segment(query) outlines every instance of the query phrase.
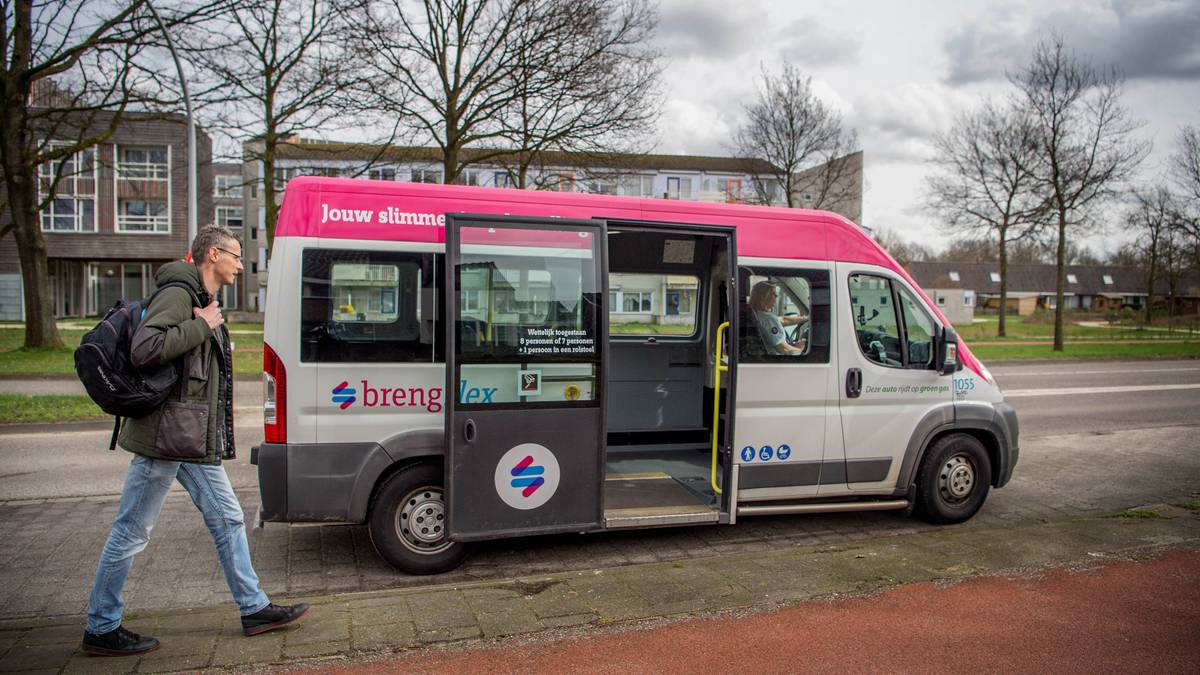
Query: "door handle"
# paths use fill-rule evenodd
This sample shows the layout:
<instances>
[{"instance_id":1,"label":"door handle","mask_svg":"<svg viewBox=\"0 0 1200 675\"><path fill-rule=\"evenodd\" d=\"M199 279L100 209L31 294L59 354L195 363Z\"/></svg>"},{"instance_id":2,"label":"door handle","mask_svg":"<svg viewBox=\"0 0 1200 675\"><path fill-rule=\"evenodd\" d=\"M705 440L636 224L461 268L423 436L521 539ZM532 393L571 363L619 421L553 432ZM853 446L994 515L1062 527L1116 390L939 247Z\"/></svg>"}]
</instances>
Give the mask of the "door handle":
<instances>
[{"instance_id":1,"label":"door handle","mask_svg":"<svg viewBox=\"0 0 1200 675\"><path fill-rule=\"evenodd\" d=\"M852 368L847 371L846 386L846 394L848 398L855 398L860 397L862 385L862 373L860 369L856 368Z\"/></svg>"},{"instance_id":2,"label":"door handle","mask_svg":"<svg viewBox=\"0 0 1200 675\"><path fill-rule=\"evenodd\" d=\"M463 436L466 443L470 443L474 442L476 435L476 426L472 418L465 421L464 427Z\"/></svg>"}]
</instances>

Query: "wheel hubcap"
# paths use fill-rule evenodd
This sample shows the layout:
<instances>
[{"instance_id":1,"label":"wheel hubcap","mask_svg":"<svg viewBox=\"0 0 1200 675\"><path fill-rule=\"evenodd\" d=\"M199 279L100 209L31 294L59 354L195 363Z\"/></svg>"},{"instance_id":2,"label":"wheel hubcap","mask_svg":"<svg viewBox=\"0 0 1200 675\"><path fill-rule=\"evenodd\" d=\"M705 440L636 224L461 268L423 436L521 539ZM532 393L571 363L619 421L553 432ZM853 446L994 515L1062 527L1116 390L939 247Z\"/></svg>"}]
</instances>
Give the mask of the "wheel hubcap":
<instances>
[{"instance_id":1,"label":"wheel hubcap","mask_svg":"<svg viewBox=\"0 0 1200 675\"><path fill-rule=\"evenodd\" d=\"M972 492L975 484L975 469L969 458L963 455L953 455L943 466L939 476L939 490L943 498L949 502L961 502L966 500Z\"/></svg>"},{"instance_id":2,"label":"wheel hubcap","mask_svg":"<svg viewBox=\"0 0 1200 675\"><path fill-rule=\"evenodd\" d=\"M397 512L395 525L397 534L406 547L416 552L428 554L440 552L450 546L451 542L446 539L445 522L445 506L442 488L429 486L417 489L406 495L402 507Z\"/></svg>"}]
</instances>

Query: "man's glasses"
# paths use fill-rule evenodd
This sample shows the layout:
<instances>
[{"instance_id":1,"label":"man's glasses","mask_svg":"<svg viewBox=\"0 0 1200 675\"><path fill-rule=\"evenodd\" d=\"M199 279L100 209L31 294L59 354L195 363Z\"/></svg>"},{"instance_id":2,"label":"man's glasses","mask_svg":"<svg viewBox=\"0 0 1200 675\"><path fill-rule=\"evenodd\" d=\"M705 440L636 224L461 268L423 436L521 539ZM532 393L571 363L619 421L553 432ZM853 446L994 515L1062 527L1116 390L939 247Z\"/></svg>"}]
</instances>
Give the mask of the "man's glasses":
<instances>
[{"instance_id":1,"label":"man's glasses","mask_svg":"<svg viewBox=\"0 0 1200 675\"><path fill-rule=\"evenodd\" d=\"M240 262L242 259L242 255L234 253L226 249L219 247L214 247L216 249L229 255L235 259L235 261Z\"/></svg>"}]
</instances>

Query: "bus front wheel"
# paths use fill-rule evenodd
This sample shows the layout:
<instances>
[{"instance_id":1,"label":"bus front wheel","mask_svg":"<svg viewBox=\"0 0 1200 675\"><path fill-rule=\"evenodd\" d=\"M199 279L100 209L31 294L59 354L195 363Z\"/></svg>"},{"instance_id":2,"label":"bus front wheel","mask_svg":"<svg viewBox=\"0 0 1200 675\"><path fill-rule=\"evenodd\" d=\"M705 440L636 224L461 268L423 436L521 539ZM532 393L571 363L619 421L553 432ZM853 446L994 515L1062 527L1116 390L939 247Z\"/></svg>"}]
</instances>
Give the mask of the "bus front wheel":
<instances>
[{"instance_id":1,"label":"bus front wheel","mask_svg":"<svg viewBox=\"0 0 1200 675\"><path fill-rule=\"evenodd\" d=\"M419 464L404 468L387 478L376 494L372 504L368 523L372 544L383 559L399 570L411 574L434 574L452 570L459 566L467 553L464 543L449 541L446 529L446 506L442 472L437 466L430 464Z\"/></svg>"},{"instance_id":2,"label":"bus front wheel","mask_svg":"<svg viewBox=\"0 0 1200 675\"><path fill-rule=\"evenodd\" d=\"M988 494L991 482L991 466L986 450L978 439L966 434L951 434L938 439L927 451L920 470L917 488L918 512L927 521L940 524L960 523L969 519L980 509Z\"/></svg>"}]
</instances>

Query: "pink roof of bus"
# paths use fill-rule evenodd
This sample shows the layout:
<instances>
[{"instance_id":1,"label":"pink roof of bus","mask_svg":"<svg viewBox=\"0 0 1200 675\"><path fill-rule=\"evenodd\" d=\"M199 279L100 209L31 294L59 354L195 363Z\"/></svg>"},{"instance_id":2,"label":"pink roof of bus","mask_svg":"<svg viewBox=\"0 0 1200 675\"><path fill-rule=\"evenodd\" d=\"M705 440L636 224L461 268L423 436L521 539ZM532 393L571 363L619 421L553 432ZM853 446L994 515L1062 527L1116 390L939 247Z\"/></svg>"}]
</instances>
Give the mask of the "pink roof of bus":
<instances>
[{"instance_id":1,"label":"pink roof of bus","mask_svg":"<svg viewBox=\"0 0 1200 675\"><path fill-rule=\"evenodd\" d=\"M784 208L558 192L315 177L298 177L288 182L274 236L437 243L445 243L444 215L454 213L621 220L736 226L738 256L865 263L882 266L897 272L919 291L916 281L860 228L846 218L830 212ZM961 340L964 363L983 376L977 362ZM933 302L921 291L929 308L949 324Z\"/></svg>"}]
</instances>

